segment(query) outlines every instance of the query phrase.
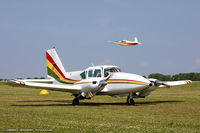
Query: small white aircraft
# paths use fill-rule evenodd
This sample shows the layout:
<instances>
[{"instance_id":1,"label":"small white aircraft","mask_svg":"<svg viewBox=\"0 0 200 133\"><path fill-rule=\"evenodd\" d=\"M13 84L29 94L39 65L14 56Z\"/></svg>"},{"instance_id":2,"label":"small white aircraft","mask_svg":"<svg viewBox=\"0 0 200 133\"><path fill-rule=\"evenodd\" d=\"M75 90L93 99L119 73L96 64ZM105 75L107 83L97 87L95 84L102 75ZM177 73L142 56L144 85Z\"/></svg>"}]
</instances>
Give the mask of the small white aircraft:
<instances>
[{"instance_id":1,"label":"small white aircraft","mask_svg":"<svg viewBox=\"0 0 200 133\"><path fill-rule=\"evenodd\" d=\"M130 41L126 40L118 41L111 42L111 43L116 44L123 45L121 46L126 46L139 45L140 43L139 44L138 40L136 36L134 39L134 41Z\"/></svg>"},{"instance_id":2,"label":"small white aircraft","mask_svg":"<svg viewBox=\"0 0 200 133\"><path fill-rule=\"evenodd\" d=\"M177 85L181 85L191 83L190 80L179 81L163 82L159 80L155 79L148 79L143 77L139 75L128 73L122 72L118 66L107 65L97 66L93 66L81 71L66 72L57 54L54 48L46 51L47 67L47 75L49 79L33 79L15 80L15 82L19 84L36 88L40 88L50 90L66 92L71 92L75 97L72 103L74 105L78 105L80 99L89 99L96 95L107 95L116 97L119 96L127 96L127 105L135 105L133 98L143 98L147 96L158 87L168 87Z\"/></svg>"}]
</instances>

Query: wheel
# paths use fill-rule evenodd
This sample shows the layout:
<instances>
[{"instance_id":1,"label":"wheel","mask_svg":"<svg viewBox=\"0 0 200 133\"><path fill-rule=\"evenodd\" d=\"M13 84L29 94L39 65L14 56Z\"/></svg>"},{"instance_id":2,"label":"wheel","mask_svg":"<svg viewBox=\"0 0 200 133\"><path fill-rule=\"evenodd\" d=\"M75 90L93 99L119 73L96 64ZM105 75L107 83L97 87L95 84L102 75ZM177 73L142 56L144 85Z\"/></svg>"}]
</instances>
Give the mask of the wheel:
<instances>
[{"instance_id":1,"label":"wheel","mask_svg":"<svg viewBox=\"0 0 200 133\"><path fill-rule=\"evenodd\" d=\"M127 104L130 105L135 105L135 104L134 100L128 97L127 100Z\"/></svg>"},{"instance_id":2,"label":"wheel","mask_svg":"<svg viewBox=\"0 0 200 133\"><path fill-rule=\"evenodd\" d=\"M72 102L73 105L79 105L79 99L77 98L75 98Z\"/></svg>"}]
</instances>

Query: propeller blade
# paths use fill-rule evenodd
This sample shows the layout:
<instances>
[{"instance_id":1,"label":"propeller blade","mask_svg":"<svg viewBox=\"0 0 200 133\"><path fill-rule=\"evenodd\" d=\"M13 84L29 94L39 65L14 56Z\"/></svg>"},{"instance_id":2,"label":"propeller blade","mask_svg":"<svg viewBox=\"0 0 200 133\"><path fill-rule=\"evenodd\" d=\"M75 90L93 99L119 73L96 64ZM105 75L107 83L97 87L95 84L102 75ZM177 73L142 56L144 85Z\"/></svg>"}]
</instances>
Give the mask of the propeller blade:
<instances>
[{"instance_id":1,"label":"propeller blade","mask_svg":"<svg viewBox=\"0 0 200 133\"><path fill-rule=\"evenodd\" d=\"M159 80L155 80L154 83L156 86L157 86L165 84L163 82Z\"/></svg>"},{"instance_id":2,"label":"propeller blade","mask_svg":"<svg viewBox=\"0 0 200 133\"><path fill-rule=\"evenodd\" d=\"M150 81L153 82L154 85L158 87L162 85L167 87L171 87L172 86L165 83L164 82L157 79L153 80ZM149 85L152 86L152 85L153 84Z\"/></svg>"},{"instance_id":3,"label":"propeller blade","mask_svg":"<svg viewBox=\"0 0 200 133\"><path fill-rule=\"evenodd\" d=\"M108 83L107 84L106 80L101 80L100 79L99 84L103 85L107 85Z\"/></svg>"}]
</instances>

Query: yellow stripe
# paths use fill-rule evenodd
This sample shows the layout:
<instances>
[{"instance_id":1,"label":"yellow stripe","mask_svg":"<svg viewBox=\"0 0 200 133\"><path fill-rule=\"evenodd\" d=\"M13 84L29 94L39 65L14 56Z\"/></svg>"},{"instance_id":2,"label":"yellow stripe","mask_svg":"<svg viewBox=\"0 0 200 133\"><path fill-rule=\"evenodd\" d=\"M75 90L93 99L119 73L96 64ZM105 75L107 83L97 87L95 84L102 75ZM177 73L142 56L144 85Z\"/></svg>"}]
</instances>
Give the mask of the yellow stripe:
<instances>
[{"instance_id":1,"label":"yellow stripe","mask_svg":"<svg viewBox=\"0 0 200 133\"><path fill-rule=\"evenodd\" d=\"M74 84L78 84L87 83L92 83L92 81L80 81L82 82L77 82Z\"/></svg>"},{"instance_id":2,"label":"yellow stripe","mask_svg":"<svg viewBox=\"0 0 200 133\"><path fill-rule=\"evenodd\" d=\"M93 94L91 92L90 90L91 96L93 96Z\"/></svg>"},{"instance_id":3,"label":"yellow stripe","mask_svg":"<svg viewBox=\"0 0 200 133\"><path fill-rule=\"evenodd\" d=\"M143 83L130 81L122 81L124 80L118 81L120 80L116 81L109 81L109 80L106 82L113 83L121 83L119 82L126 83L134 83L139 84L148 85L148 83Z\"/></svg>"},{"instance_id":4,"label":"yellow stripe","mask_svg":"<svg viewBox=\"0 0 200 133\"><path fill-rule=\"evenodd\" d=\"M126 46L130 44L121 43L118 43L118 44Z\"/></svg>"},{"instance_id":5,"label":"yellow stripe","mask_svg":"<svg viewBox=\"0 0 200 133\"><path fill-rule=\"evenodd\" d=\"M75 83L77 81L72 81L64 79L62 76L51 63L47 60L47 67L49 67L60 79L61 80L67 82Z\"/></svg>"},{"instance_id":6,"label":"yellow stripe","mask_svg":"<svg viewBox=\"0 0 200 133\"><path fill-rule=\"evenodd\" d=\"M63 80L63 78L53 65L47 60L47 65L59 78Z\"/></svg>"}]
</instances>

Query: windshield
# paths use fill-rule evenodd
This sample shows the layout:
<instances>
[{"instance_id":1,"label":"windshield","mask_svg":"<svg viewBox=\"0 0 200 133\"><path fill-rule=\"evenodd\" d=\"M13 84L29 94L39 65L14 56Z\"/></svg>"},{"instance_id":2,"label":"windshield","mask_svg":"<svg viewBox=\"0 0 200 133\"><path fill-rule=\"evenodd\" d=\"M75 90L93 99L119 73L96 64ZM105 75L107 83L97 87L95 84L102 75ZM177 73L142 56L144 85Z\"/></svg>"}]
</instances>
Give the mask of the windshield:
<instances>
[{"instance_id":1,"label":"windshield","mask_svg":"<svg viewBox=\"0 0 200 133\"><path fill-rule=\"evenodd\" d=\"M88 77L101 77L101 69L96 69L92 70L89 70L88 73Z\"/></svg>"}]
</instances>

